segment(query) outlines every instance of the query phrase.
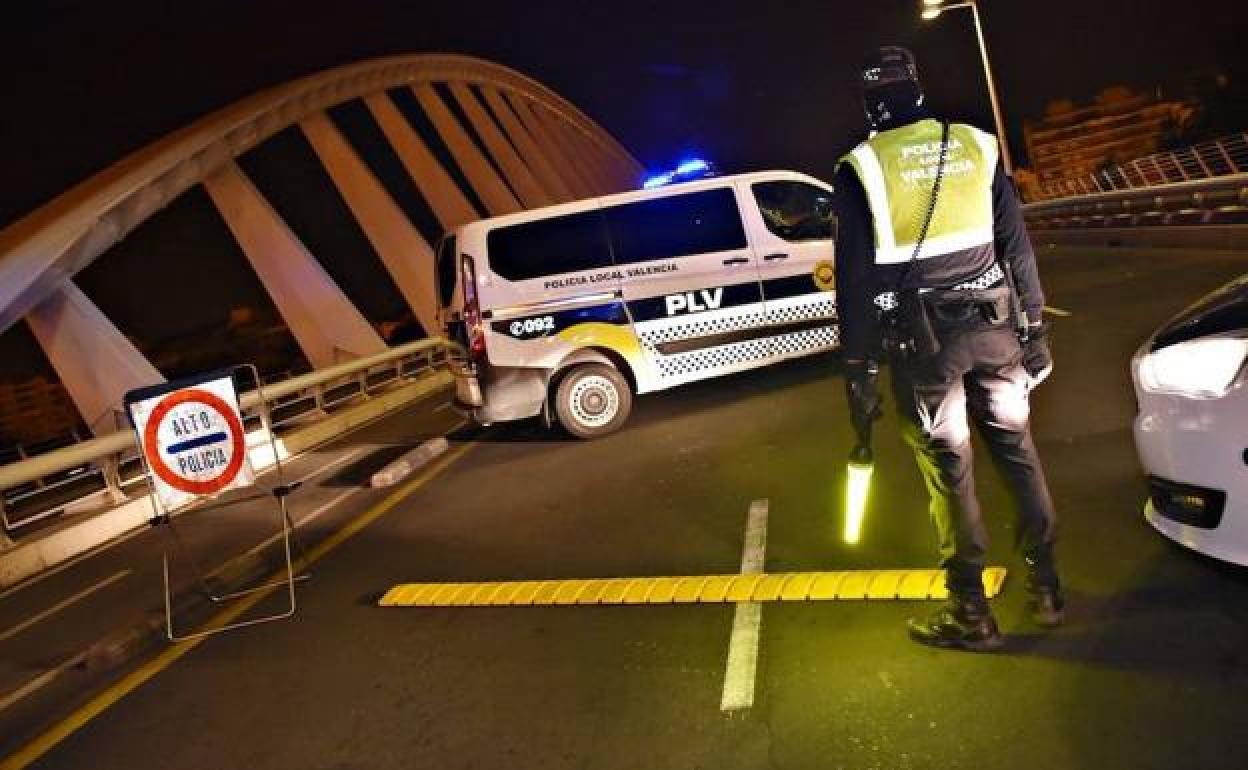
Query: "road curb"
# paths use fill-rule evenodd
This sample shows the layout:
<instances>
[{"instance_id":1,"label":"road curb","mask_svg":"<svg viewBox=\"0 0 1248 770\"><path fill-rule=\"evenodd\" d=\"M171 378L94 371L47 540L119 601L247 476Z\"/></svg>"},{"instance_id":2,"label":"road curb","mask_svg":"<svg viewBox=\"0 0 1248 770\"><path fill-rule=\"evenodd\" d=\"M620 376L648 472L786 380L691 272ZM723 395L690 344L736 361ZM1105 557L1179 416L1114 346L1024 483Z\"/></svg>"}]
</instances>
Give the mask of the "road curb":
<instances>
[{"instance_id":1,"label":"road curb","mask_svg":"<svg viewBox=\"0 0 1248 770\"><path fill-rule=\"evenodd\" d=\"M375 488L382 488L392 486L403 480L448 450L450 445L445 437L439 437L424 442L416 448L404 454L373 474L370 480L370 487Z\"/></svg>"}]
</instances>

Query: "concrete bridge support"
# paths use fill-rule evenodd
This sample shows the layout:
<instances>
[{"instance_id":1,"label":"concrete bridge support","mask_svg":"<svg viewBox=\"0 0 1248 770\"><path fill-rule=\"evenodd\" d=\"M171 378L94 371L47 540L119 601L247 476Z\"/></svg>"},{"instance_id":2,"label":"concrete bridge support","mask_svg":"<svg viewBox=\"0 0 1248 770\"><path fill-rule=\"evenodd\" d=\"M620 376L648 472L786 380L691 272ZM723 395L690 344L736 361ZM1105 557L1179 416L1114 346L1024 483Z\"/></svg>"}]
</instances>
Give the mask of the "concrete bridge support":
<instances>
[{"instance_id":1,"label":"concrete bridge support","mask_svg":"<svg viewBox=\"0 0 1248 770\"><path fill-rule=\"evenodd\" d=\"M386 93L378 92L365 97L364 101L415 184L434 212L445 231L482 217L445 170Z\"/></svg>"},{"instance_id":2,"label":"concrete bridge support","mask_svg":"<svg viewBox=\"0 0 1248 770\"><path fill-rule=\"evenodd\" d=\"M501 169L507 181L525 208L535 208L555 203L555 198L544 190L533 173L517 153L512 144L502 132L467 84L455 82L448 85L451 93L494 160Z\"/></svg>"},{"instance_id":3,"label":"concrete bridge support","mask_svg":"<svg viewBox=\"0 0 1248 770\"><path fill-rule=\"evenodd\" d=\"M431 267L434 259L432 248L394 201L328 116L322 111L300 122L300 127L360 226L424 330L432 336L437 328L436 320L436 298Z\"/></svg>"},{"instance_id":4,"label":"concrete bridge support","mask_svg":"<svg viewBox=\"0 0 1248 770\"><path fill-rule=\"evenodd\" d=\"M507 135L514 143L520 155L555 202L564 202L574 200L577 196L563 177L555 168L552 160L538 144L537 140L531 135L508 102L500 92L490 87L482 87L482 95Z\"/></svg>"},{"instance_id":5,"label":"concrete bridge support","mask_svg":"<svg viewBox=\"0 0 1248 770\"><path fill-rule=\"evenodd\" d=\"M495 216L517 212L522 208L518 200L496 172L431 84L421 84L412 87L413 93L475 192L485 205L490 215Z\"/></svg>"},{"instance_id":6,"label":"concrete bridge support","mask_svg":"<svg viewBox=\"0 0 1248 770\"><path fill-rule=\"evenodd\" d=\"M235 163L231 161L203 180L204 186L266 289L311 365L320 368L386 350L386 345L378 334Z\"/></svg>"},{"instance_id":7,"label":"concrete bridge support","mask_svg":"<svg viewBox=\"0 0 1248 770\"><path fill-rule=\"evenodd\" d=\"M533 112L527 99L512 92L506 95L507 100L529 134L541 148L544 155L550 159L553 166L558 169L567 185L573 192L577 198L595 197L598 193L591 182L587 179L555 135L550 132L543 121Z\"/></svg>"},{"instance_id":8,"label":"concrete bridge support","mask_svg":"<svg viewBox=\"0 0 1248 770\"><path fill-rule=\"evenodd\" d=\"M131 389L164 382L165 378L72 281L68 281L40 303L26 316L26 321L86 424L95 435L103 435L124 428L123 397Z\"/></svg>"}]
</instances>

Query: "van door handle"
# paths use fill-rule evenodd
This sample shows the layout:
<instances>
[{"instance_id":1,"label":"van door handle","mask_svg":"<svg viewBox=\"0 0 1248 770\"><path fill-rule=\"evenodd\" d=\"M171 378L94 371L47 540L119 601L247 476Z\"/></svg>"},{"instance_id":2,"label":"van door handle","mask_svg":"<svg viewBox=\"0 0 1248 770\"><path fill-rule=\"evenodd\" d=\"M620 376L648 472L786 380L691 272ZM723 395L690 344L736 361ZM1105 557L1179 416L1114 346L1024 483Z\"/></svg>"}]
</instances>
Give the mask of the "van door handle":
<instances>
[{"instance_id":1,"label":"van door handle","mask_svg":"<svg viewBox=\"0 0 1248 770\"><path fill-rule=\"evenodd\" d=\"M787 259L790 256L786 253L774 253L763 256L764 261L771 261Z\"/></svg>"},{"instance_id":2,"label":"van door handle","mask_svg":"<svg viewBox=\"0 0 1248 770\"><path fill-rule=\"evenodd\" d=\"M740 256L742 257L736 257L725 259L723 260L722 264L727 266L745 264L749 262L749 259L746 257Z\"/></svg>"}]
</instances>

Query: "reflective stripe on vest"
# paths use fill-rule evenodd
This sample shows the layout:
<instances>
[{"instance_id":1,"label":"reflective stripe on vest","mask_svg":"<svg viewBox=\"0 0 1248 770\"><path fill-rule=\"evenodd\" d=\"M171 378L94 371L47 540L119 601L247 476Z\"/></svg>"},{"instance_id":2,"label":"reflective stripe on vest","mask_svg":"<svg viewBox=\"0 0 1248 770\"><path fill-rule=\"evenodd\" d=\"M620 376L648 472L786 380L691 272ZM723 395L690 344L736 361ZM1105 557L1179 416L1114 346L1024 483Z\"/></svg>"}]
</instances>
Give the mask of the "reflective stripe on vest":
<instances>
[{"instance_id":1,"label":"reflective stripe on vest","mask_svg":"<svg viewBox=\"0 0 1248 770\"><path fill-rule=\"evenodd\" d=\"M938 120L928 119L877 134L855 148L844 160L852 165L864 188L874 223L876 252L875 263L881 265L906 263L912 258L916 241L926 215L939 160L942 128ZM989 244L993 242L992 185L998 159L997 139L971 126L955 123L950 126L949 145L938 201L919 259L941 256Z\"/></svg>"}]
</instances>

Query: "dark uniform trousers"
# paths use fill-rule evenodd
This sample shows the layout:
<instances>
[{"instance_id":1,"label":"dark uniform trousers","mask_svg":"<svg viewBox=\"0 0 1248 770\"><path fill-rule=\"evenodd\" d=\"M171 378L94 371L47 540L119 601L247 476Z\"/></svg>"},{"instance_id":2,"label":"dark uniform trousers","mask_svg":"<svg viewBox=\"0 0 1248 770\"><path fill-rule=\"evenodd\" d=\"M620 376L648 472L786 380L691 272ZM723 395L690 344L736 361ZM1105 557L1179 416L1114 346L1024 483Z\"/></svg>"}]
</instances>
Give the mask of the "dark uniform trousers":
<instances>
[{"instance_id":1,"label":"dark uniform trousers","mask_svg":"<svg viewBox=\"0 0 1248 770\"><path fill-rule=\"evenodd\" d=\"M892 388L901 414L904 438L913 449L931 497L931 513L938 531L942 561L950 593L966 597L983 597L982 573L989 541L974 485L970 421L977 425L1013 494L1018 508L1017 540L1027 554L1033 580L1042 585L1055 585L1056 574L1050 555L1055 532L1055 511L1029 425L1029 391L1033 383L1023 366L1020 341L1009 323L989 322L972 304L942 308L933 323L942 350L926 359L892 359Z\"/></svg>"}]
</instances>

